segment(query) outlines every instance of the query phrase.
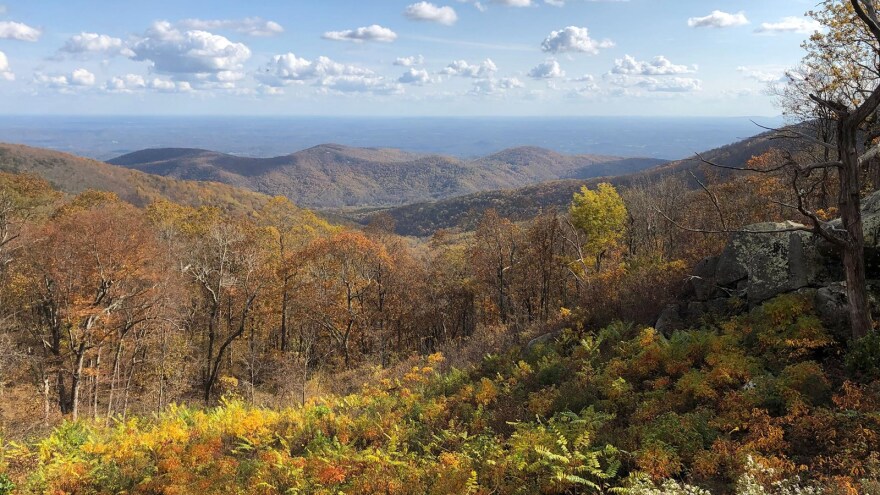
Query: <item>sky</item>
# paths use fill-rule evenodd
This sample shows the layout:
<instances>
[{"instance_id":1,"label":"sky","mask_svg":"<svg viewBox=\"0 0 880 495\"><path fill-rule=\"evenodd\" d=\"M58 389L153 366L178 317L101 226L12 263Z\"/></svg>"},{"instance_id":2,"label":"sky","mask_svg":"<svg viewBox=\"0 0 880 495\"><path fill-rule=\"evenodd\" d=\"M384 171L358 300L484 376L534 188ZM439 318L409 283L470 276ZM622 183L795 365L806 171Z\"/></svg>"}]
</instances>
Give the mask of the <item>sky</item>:
<instances>
[{"instance_id":1,"label":"sky","mask_svg":"<svg viewBox=\"0 0 880 495\"><path fill-rule=\"evenodd\" d=\"M170 115L419 116L767 116L780 114L766 89L802 58L801 43L818 27L804 14L817 0L443 0L439 1L383 0L130 0L0 0L0 115Z\"/></svg>"}]
</instances>

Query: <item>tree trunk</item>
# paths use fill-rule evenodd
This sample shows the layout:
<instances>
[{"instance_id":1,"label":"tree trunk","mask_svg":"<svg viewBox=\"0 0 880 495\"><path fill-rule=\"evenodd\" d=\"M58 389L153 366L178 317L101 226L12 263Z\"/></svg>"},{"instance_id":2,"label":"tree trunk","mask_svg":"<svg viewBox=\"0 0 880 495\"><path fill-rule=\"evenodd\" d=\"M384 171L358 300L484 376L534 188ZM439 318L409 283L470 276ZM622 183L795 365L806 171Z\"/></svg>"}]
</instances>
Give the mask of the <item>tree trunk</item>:
<instances>
[{"instance_id":1,"label":"tree trunk","mask_svg":"<svg viewBox=\"0 0 880 495\"><path fill-rule=\"evenodd\" d=\"M866 275L864 255L865 242L860 207L860 171L857 147L857 125L852 125L849 119L841 119L838 125L838 147L841 153L840 182L839 206L843 227L847 232L843 247L843 260L845 271L850 321L853 338L858 339L867 335L873 327L866 291Z\"/></svg>"},{"instance_id":2,"label":"tree trunk","mask_svg":"<svg viewBox=\"0 0 880 495\"><path fill-rule=\"evenodd\" d=\"M75 369L72 375L71 390L71 415L73 420L77 420L79 411L79 399L81 388L82 371L85 357L85 353L83 349L82 351L78 353L76 362Z\"/></svg>"},{"instance_id":3,"label":"tree trunk","mask_svg":"<svg viewBox=\"0 0 880 495\"><path fill-rule=\"evenodd\" d=\"M44 409L44 423L47 427L49 425L50 415L50 379L48 374L43 374L43 397L44 401L43 405Z\"/></svg>"}]
</instances>

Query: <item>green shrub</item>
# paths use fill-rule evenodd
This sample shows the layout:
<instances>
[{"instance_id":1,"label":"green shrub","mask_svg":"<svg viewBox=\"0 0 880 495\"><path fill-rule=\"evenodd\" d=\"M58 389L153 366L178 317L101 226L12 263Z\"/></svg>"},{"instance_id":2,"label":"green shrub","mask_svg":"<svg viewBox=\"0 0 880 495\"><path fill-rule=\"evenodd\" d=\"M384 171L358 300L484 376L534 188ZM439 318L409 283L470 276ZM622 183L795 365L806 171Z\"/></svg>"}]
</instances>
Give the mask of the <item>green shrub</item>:
<instances>
[{"instance_id":1,"label":"green shrub","mask_svg":"<svg viewBox=\"0 0 880 495\"><path fill-rule=\"evenodd\" d=\"M0 473L0 495L10 495L16 487L10 478L5 474Z\"/></svg>"},{"instance_id":2,"label":"green shrub","mask_svg":"<svg viewBox=\"0 0 880 495\"><path fill-rule=\"evenodd\" d=\"M873 332L852 344L846 358L846 366L849 371L854 374L860 375L867 380L873 380L880 379L880 332Z\"/></svg>"}]
</instances>

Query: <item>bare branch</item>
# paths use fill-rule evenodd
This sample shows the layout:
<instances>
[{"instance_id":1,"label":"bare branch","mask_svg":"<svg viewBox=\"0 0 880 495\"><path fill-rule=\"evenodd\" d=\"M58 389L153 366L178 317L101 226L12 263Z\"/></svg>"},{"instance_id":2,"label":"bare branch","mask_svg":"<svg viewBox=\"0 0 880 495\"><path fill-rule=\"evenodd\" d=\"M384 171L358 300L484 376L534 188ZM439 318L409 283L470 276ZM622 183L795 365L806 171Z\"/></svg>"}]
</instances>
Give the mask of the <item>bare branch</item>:
<instances>
[{"instance_id":1,"label":"bare branch","mask_svg":"<svg viewBox=\"0 0 880 495\"><path fill-rule=\"evenodd\" d=\"M713 229L702 229L685 226L676 221L670 217L665 212L654 206L655 211L676 227L687 232L707 234L738 234L761 235L781 233L792 232L805 232L814 233L813 228L808 226L795 224L792 223L792 227L782 229L766 230L732 229L715 230Z\"/></svg>"},{"instance_id":2,"label":"bare branch","mask_svg":"<svg viewBox=\"0 0 880 495\"><path fill-rule=\"evenodd\" d=\"M871 160L880 156L880 145L876 145L871 148L859 157L858 161L860 166L864 165Z\"/></svg>"},{"instance_id":3,"label":"bare branch","mask_svg":"<svg viewBox=\"0 0 880 495\"><path fill-rule=\"evenodd\" d=\"M699 185L707 195L708 195L714 206L718 215L723 229L727 230L725 218L716 195L708 189L708 188L704 183L699 180L693 172L689 170L688 172Z\"/></svg>"},{"instance_id":4,"label":"bare branch","mask_svg":"<svg viewBox=\"0 0 880 495\"><path fill-rule=\"evenodd\" d=\"M695 153L701 162L716 168L723 169L738 171L754 172L761 173L770 173L778 171L784 168L787 165L783 165L769 169L759 169L748 167L735 167L718 164L709 160L705 158L699 153Z\"/></svg>"},{"instance_id":5,"label":"bare branch","mask_svg":"<svg viewBox=\"0 0 880 495\"><path fill-rule=\"evenodd\" d=\"M776 132L783 138L794 139L803 139L816 145L824 147L837 152L837 147L834 145L820 140L791 128L791 127L783 129L775 128L762 125L754 121L750 122L763 129ZM785 136L784 133L790 133L796 136Z\"/></svg>"}]
</instances>

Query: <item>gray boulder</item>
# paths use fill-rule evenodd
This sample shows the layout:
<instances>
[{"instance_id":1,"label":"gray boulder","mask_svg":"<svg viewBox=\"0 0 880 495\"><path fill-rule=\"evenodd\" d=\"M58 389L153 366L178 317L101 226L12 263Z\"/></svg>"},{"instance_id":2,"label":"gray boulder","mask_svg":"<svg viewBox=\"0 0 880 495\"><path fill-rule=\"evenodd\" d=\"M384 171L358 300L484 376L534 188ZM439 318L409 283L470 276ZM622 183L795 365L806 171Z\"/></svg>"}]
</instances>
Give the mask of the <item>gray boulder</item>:
<instances>
[{"instance_id":1,"label":"gray boulder","mask_svg":"<svg viewBox=\"0 0 880 495\"><path fill-rule=\"evenodd\" d=\"M702 260L697 264L689 281L690 287L698 301L706 301L716 296L719 291L716 280L716 273L720 257L716 256L712 256Z\"/></svg>"},{"instance_id":2,"label":"gray boulder","mask_svg":"<svg viewBox=\"0 0 880 495\"><path fill-rule=\"evenodd\" d=\"M791 292L817 283L821 278L821 267L824 266L813 235L807 232L790 230L803 225L788 222L783 223L764 223L752 225L745 228L745 232L734 234L720 256L715 275L715 281L719 286L727 289L730 295L743 295L752 306L782 293ZM744 294L736 294L737 290L744 288Z\"/></svg>"}]
</instances>

